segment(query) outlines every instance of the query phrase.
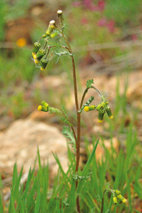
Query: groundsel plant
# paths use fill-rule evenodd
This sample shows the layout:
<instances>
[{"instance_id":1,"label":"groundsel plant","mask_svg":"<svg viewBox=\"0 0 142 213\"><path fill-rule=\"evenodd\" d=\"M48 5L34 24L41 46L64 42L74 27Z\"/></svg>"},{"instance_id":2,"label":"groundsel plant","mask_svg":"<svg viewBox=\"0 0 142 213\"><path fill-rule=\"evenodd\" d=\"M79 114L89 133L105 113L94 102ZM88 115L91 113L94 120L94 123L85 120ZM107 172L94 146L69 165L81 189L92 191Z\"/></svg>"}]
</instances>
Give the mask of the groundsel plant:
<instances>
[{"instance_id":1,"label":"groundsel plant","mask_svg":"<svg viewBox=\"0 0 142 213\"><path fill-rule=\"evenodd\" d=\"M98 112L98 122L102 122L105 114L107 114L110 119L114 118L113 117L109 104L105 97L101 93L94 85L93 80L88 80L86 84L86 88L83 93L81 100L79 101L78 96L78 92L76 72L75 62L73 53L69 42L64 32L64 21L62 9L57 11L58 20L58 24L56 24L55 20L51 20L48 27L46 31L38 41L34 43L34 46L32 54L34 62L40 69L42 72L46 70L48 66L48 62L55 56L60 57L66 55L71 58L73 79L74 93L76 113L76 125L73 125L68 116L66 112L62 109L58 109L51 106L46 101L42 101L38 108L39 111L47 112L56 114L58 116L64 117L64 121L68 126L65 130L65 135L68 128L72 132L72 136L74 140L75 144L76 167L74 172L75 174L73 177L75 181L76 189L77 190L79 185L79 181L83 179L78 173L79 169L80 155L80 150L81 120L81 114L84 112L90 113L95 110ZM94 90L99 95L101 102L97 105L91 105L94 99L92 95L85 104L84 102L86 95L90 89ZM113 202L116 204L120 199L124 203L126 200L122 197L121 193L113 192ZM79 195L76 200L77 212L81 212L80 207ZM97 148L98 141L96 145ZM83 177L86 178L86 176Z\"/></svg>"}]
</instances>

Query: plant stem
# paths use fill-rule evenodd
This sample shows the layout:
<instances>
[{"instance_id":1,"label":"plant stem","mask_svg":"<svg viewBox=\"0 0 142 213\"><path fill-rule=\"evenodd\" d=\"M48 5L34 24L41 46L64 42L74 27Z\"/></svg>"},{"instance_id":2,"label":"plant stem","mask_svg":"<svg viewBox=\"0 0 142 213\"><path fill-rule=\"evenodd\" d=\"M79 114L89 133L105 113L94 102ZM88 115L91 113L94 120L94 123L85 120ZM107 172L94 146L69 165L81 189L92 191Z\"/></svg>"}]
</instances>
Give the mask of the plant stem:
<instances>
[{"instance_id":1,"label":"plant stem","mask_svg":"<svg viewBox=\"0 0 142 213\"><path fill-rule=\"evenodd\" d=\"M78 96L77 83L76 73L75 62L71 47L63 32L61 32L64 39L67 45L67 47L65 47L71 54L72 63L73 77L74 92L75 102L76 109L77 123L77 130L76 147L76 170L75 170L77 174L79 168L80 152L80 132L81 134L80 128L80 124L81 116L79 112ZM80 213L80 208L79 195L76 200L77 209L78 213ZM76 181L76 189L78 185L78 181Z\"/></svg>"},{"instance_id":2,"label":"plant stem","mask_svg":"<svg viewBox=\"0 0 142 213\"><path fill-rule=\"evenodd\" d=\"M80 110L82 106L86 95L89 89L93 89L98 93L102 100L103 100L103 96L99 90L94 86L92 86L90 87L85 89L81 99L80 108Z\"/></svg>"},{"instance_id":3,"label":"plant stem","mask_svg":"<svg viewBox=\"0 0 142 213\"><path fill-rule=\"evenodd\" d=\"M81 108L82 107L85 96L87 93L89 89L90 88L86 88L83 94L80 105L80 110Z\"/></svg>"},{"instance_id":4,"label":"plant stem","mask_svg":"<svg viewBox=\"0 0 142 213\"><path fill-rule=\"evenodd\" d=\"M77 119L77 134L76 149L76 173L77 173L79 168L80 152L80 131L81 133L80 128L80 122L81 118L80 114L78 110L79 110L78 101L77 86L76 71L75 67L75 63L73 55L70 57L72 58L73 74L74 89L75 103L76 107ZM80 213L80 208L79 195L76 200L77 209L78 213ZM76 189L78 185L78 181L76 181Z\"/></svg>"}]
</instances>

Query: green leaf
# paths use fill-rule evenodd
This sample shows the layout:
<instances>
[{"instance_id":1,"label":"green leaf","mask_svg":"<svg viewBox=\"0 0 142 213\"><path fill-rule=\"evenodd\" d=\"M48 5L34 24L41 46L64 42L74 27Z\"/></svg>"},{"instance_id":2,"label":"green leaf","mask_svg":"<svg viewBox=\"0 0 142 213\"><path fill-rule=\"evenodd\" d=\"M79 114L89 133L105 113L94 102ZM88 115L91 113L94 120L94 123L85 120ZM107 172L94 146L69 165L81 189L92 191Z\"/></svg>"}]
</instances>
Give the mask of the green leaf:
<instances>
[{"instance_id":1,"label":"green leaf","mask_svg":"<svg viewBox=\"0 0 142 213\"><path fill-rule=\"evenodd\" d=\"M99 141L99 138L96 142L96 143L90 156L86 164L82 173L82 175L86 175L89 169L90 164L92 161L94 157L96 149L98 145Z\"/></svg>"},{"instance_id":2,"label":"green leaf","mask_svg":"<svg viewBox=\"0 0 142 213\"><path fill-rule=\"evenodd\" d=\"M91 80L87 80L86 85L87 88L90 88L94 82L93 79L89 79Z\"/></svg>"},{"instance_id":3,"label":"green leaf","mask_svg":"<svg viewBox=\"0 0 142 213\"><path fill-rule=\"evenodd\" d=\"M75 146L75 139L73 134L70 128L66 126L64 126L62 132L64 136L68 139L69 139L69 143Z\"/></svg>"},{"instance_id":4,"label":"green leaf","mask_svg":"<svg viewBox=\"0 0 142 213\"><path fill-rule=\"evenodd\" d=\"M90 156L89 157L89 158L83 170L81 175L85 175L83 176L87 175L88 170L89 172L90 165L94 157L97 146L99 142L99 138L96 142L96 143ZM80 194L81 192L82 187L83 189L84 183L83 182L79 182L78 187L78 189L77 189Z\"/></svg>"}]
</instances>

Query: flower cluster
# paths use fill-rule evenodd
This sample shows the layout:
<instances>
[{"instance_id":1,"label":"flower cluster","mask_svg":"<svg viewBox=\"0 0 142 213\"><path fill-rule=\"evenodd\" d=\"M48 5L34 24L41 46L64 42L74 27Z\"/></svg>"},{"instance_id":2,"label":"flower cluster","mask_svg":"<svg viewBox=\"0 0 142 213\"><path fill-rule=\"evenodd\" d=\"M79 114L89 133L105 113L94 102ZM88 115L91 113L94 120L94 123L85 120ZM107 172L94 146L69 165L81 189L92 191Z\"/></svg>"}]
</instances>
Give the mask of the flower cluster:
<instances>
[{"instance_id":1,"label":"flower cluster","mask_svg":"<svg viewBox=\"0 0 142 213\"><path fill-rule=\"evenodd\" d=\"M113 116L108 102L106 101L102 101L101 103L96 106L94 105L90 105L89 107L89 105L84 107L84 111L87 112L94 110L97 110L98 112L98 122L100 122L100 124L103 120L105 113L107 114L110 119L113 119Z\"/></svg>"},{"instance_id":2,"label":"flower cluster","mask_svg":"<svg viewBox=\"0 0 142 213\"><path fill-rule=\"evenodd\" d=\"M42 111L47 112L49 111L49 104L47 102L43 101L42 100L41 105L38 106L38 111Z\"/></svg>"},{"instance_id":3,"label":"flower cluster","mask_svg":"<svg viewBox=\"0 0 142 213\"><path fill-rule=\"evenodd\" d=\"M113 190L112 194L113 192L113 203L115 204L119 203L117 202L119 201L123 203L126 203L127 201L127 199L122 196L120 191L118 190Z\"/></svg>"},{"instance_id":4,"label":"flower cluster","mask_svg":"<svg viewBox=\"0 0 142 213\"><path fill-rule=\"evenodd\" d=\"M40 46L42 45L38 42L35 42L34 44L34 48L32 54L35 64L40 64L40 70L43 71L44 71L48 63L48 59L47 58L45 49Z\"/></svg>"},{"instance_id":5,"label":"flower cluster","mask_svg":"<svg viewBox=\"0 0 142 213\"><path fill-rule=\"evenodd\" d=\"M42 100L41 105L39 105L37 109L39 110L37 111L50 112L52 115L52 113L56 114L61 115L61 111L59 109L49 106L49 104L47 102L43 101Z\"/></svg>"},{"instance_id":6,"label":"flower cluster","mask_svg":"<svg viewBox=\"0 0 142 213\"><path fill-rule=\"evenodd\" d=\"M40 66L40 70L43 71L45 71L46 68L48 63L48 58L50 47L51 46L47 46L49 40L54 38L58 36L59 34L59 30L58 30L56 25L55 20L51 20L49 23L48 27L45 33L45 34L42 35L41 39L37 42L34 43L34 48L32 54L34 62ZM63 19L62 14L62 10L58 10L57 13L58 17L60 20L61 23Z\"/></svg>"}]
</instances>

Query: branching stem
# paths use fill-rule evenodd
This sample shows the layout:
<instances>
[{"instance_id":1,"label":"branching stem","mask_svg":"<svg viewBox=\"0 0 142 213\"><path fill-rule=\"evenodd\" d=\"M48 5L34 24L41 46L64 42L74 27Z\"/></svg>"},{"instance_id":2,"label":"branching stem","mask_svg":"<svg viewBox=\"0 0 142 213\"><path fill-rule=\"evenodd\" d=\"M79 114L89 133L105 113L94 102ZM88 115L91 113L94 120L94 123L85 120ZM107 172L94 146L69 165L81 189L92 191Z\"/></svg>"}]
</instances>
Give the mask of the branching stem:
<instances>
[{"instance_id":1,"label":"branching stem","mask_svg":"<svg viewBox=\"0 0 142 213\"><path fill-rule=\"evenodd\" d=\"M80 110L82 106L86 95L88 91L88 90L92 88L93 89L98 93L102 100L104 99L103 95L101 93L95 86L90 86L92 87L89 87L85 89L81 99L80 106Z\"/></svg>"}]
</instances>

